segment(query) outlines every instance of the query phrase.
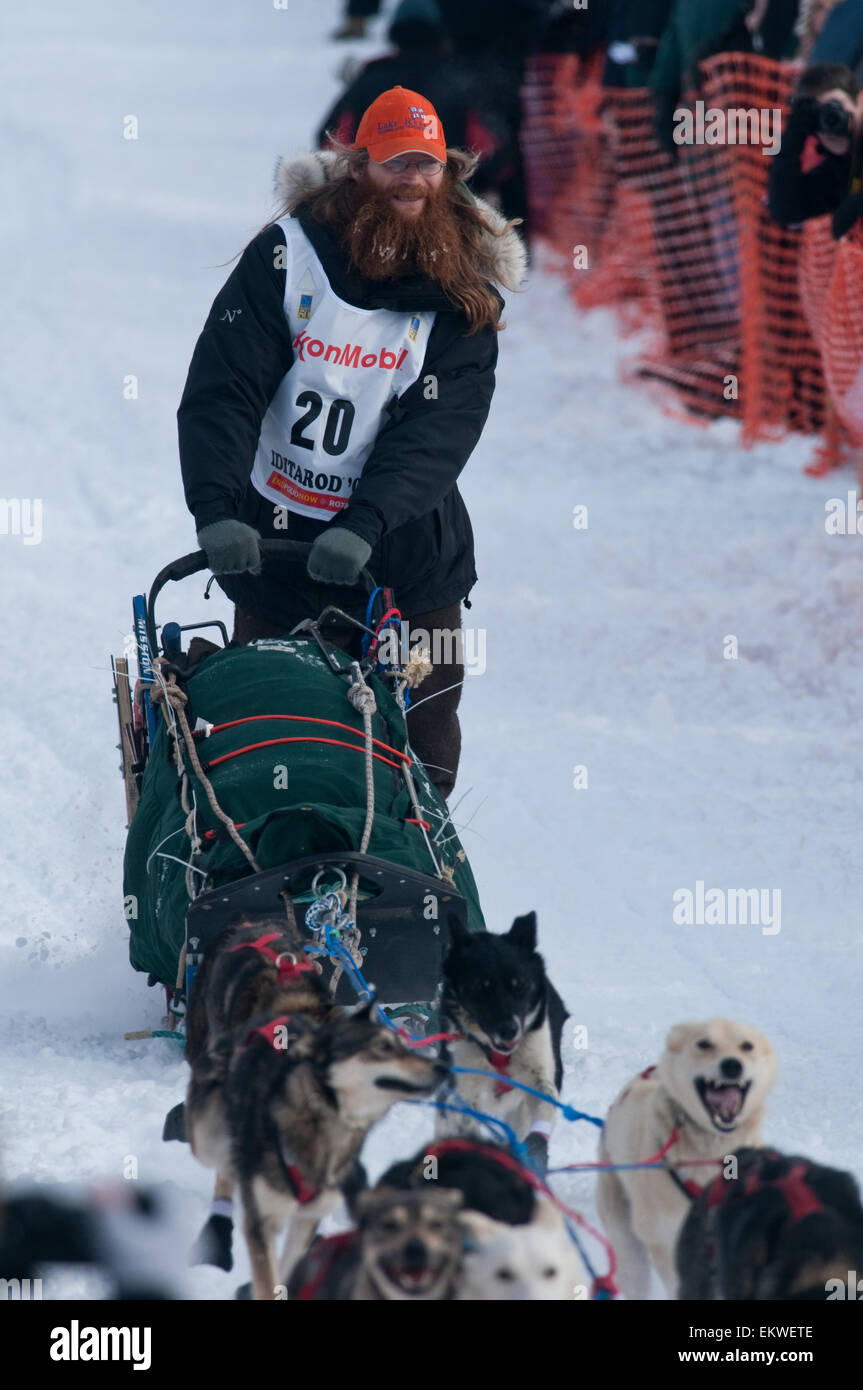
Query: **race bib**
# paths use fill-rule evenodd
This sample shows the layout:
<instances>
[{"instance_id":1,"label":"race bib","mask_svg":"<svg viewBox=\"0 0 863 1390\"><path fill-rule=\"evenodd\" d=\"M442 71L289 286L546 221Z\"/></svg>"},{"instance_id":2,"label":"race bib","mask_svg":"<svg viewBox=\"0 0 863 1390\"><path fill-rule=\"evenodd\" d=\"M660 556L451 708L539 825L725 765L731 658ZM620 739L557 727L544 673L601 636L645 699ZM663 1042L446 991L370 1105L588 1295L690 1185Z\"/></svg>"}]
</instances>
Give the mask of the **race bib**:
<instances>
[{"instance_id":1,"label":"race bib","mask_svg":"<svg viewBox=\"0 0 863 1390\"><path fill-rule=\"evenodd\" d=\"M254 488L276 506L327 521L348 505L385 418L388 404L419 379L435 314L359 309L344 302L332 290L321 263L299 223L288 218L280 225L286 241L286 287L284 309L291 333L294 360L278 389L263 421L251 478Z\"/></svg>"}]
</instances>

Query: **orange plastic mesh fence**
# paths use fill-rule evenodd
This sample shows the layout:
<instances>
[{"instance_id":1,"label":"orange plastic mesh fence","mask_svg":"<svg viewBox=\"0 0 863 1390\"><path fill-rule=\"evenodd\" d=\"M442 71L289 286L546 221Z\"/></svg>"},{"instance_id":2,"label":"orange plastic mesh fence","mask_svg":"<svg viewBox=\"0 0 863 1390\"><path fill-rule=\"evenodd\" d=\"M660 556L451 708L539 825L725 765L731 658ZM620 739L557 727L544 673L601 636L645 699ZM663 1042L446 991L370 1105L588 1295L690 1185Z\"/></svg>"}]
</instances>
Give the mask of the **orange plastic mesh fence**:
<instances>
[{"instance_id":1,"label":"orange plastic mesh fence","mask_svg":"<svg viewBox=\"0 0 863 1390\"><path fill-rule=\"evenodd\" d=\"M817 316L815 334L821 353L829 395L836 417L841 442L858 449L863 445L863 230L859 224L838 244L832 243L832 259L823 254L816 263L823 274L829 269L829 282ZM806 270L813 275L808 262L817 255L816 233L820 231L823 242L830 237L829 219L825 218L814 224L801 279Z\"/></svg>"},{"instance_id":2,"label":"orange plastic mesh fence","mask_svg":"<svg viewBox=\"0 0 863 1390\"><path fill-rule=\"evenodd\" d=\"M675 160L655 140L652 96L645 90L602 89L597 69L572 56L540 55L530 62L526 84L524 140L533 229L557 255L574 299L583 307L614 306L626 327L653 328L654 336L635 365L638 375L671 384L690 414L707 418L730 414L740 417L746 443L794 429L816 433L828 423L827 386L833 399L839 428L830 429L820 464L837 462L839 435L863 440L863 235L853 232L836 248L826 218L799 230L782 228L768 218L765 195L771 156L762 151L779 137L795 74L793 66L746 54L719 54L701 67L701 90L688 97L693 143L678 145Z\"/></svg>"}]
</instances>

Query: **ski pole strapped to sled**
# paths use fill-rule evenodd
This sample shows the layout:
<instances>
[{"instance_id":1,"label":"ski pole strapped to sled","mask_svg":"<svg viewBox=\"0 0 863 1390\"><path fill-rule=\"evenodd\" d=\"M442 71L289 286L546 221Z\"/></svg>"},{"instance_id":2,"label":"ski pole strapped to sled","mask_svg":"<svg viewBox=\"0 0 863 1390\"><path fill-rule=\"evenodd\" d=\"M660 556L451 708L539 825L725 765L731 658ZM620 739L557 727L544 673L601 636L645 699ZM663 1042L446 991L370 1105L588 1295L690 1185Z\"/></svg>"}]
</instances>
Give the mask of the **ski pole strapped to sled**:
<instances>
[{"instance_id":1,"label":"ski pole strapped to sled","mask_svg":"<svg viewBox=\"0 0 863 1390\"><path fill-rule=\"evenodd\" d=\"M154 605L164 586L207 569L203 551L184 556L159 572L147 599L135 601L136 640L150 660L151 680L144 689L142 676L129 722L128 678L114 662L126 783L140 790L132 810L124 864L124 891L132 965L172 989L178 982L178 964L185 944L189 972L209 941L238 916L285 911L285 894L301 909L315 894L356 875L361 970L381 1003L430 1000L438 983L450 912L476 930L484 930L476 885L443 801L409 748L404 707L405 671L367 661L360 666L325 637L328 620L375 637L375 629L332 607L288 636L232 647L211 647L190 661L182 649L182 633L198 625L164 624L160 655ZM374 695L371 721L346 695L358 679ZM295 542L262 542L262 549L305 561L309 547ZM347 1003L355 996L344 976L335 997ZM141 696L152 701L152 724Z\"/></svg>"}]
</instances>

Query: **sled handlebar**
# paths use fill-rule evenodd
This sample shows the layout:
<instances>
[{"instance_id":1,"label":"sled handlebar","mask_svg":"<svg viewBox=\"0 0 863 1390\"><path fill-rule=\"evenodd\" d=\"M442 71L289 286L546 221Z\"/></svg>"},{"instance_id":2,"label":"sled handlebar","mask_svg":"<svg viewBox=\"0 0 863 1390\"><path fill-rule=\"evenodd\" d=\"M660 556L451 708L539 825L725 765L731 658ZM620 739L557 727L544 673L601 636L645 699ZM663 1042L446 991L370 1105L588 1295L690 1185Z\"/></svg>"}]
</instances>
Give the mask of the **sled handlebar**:
<instances>
[{"instance_id":1,"label":"sled handlebar","mask_svg":"<svg viewBox=\"0 0 863 1390\"><path fill-rule=\"evenodd\" d=\"M180 557L167 565L157 574L150 589L147 600L147 632L152 658L158 654L157 632L155 620L155 606L157 598L166 583L180 581L209 568L205 550L198 550ZM262 557L277 555L290 561L305 562L312 548L311 543L291 540L261 539L260 548ZM376 581L365 566L360 572L360 578L370 595L376 587Z\"/></svg>"}]
</instances>

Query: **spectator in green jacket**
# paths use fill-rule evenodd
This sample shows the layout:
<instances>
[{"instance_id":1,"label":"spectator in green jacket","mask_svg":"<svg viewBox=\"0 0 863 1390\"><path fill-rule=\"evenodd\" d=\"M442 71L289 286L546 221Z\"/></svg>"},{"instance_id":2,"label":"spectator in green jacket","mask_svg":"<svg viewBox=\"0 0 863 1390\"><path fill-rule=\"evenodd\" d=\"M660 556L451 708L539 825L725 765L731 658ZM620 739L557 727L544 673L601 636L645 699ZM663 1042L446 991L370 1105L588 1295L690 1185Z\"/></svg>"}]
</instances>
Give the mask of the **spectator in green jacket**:
<instances>
[{"instance_id":1,"label":"spectator in green jacket","mask_svg":"<svg viewBox=\"0 0 863 1390\"><path fill-rule=\"evenodd\" d=\"M793 30L798 10L798 0L674 0L667 26L662 36L649 81L654 96L657 138L669 153L676 156L677 148L673 140L674 112L686 90L699 87L698 64L718 52L753 52L776 58L787 54L793 45Z\"/></svg>"},{"instance_id":2,"label":"spectator in green jacket","mask_svg":"<svg viewBox=\"0 0 863 1390\"><path fill-rule=\"evenodd\" d=\"M670 13L674 0L614 0L607 42L607 59L603 77L603 85L609 87L642 88L646 86L656 57L661 37L669 21Z\"/></svg>"}]
</instances>

